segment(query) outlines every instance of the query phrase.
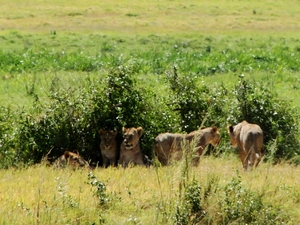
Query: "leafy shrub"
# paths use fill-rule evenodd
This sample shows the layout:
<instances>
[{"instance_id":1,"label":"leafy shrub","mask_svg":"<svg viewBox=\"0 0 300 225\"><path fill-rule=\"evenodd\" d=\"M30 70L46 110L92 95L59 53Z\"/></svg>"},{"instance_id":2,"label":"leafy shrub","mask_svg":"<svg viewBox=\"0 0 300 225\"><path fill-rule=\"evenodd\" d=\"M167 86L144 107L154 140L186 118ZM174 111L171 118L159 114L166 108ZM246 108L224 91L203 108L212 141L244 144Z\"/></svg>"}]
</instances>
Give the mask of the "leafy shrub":
<instances>
[{"instance_id":1,"label":"leafy shrub","mask_svg":"<svg viewBox=\"0 0 300 225\"><path fill-rule=\"evenodd\" d=\"M95 132L94 128L86 116L89 114L89 100L86 92L84 92L79 96L76 91L71 89L59 89L50 91L48 104L43 104L38 101L34 103L31 113L24 113L21 119L20 124L19 142L17 152L20 159L25 162L30 163L37 163L41 161L42 157L47 155L49 151L51 156L55 158L62 154L67 149L72 151L77 150L86 158L90 159L90 153L93 149Z\"/></svg>"},{"instance_id":2,"label":"leafy shrub","mask_svg":"<svg viewBox=\"0 0 300 225\"><path fill-rule=\"evenodd\" d=\"M104 81L87 79L83 81L78 87L64 88L57 77L53 78L52 82L49 87L48 102L42 104L36 92L34 96L34 102L30 112L23 113L20 119L20 131L18 134L17 149L16 153L19 160L30 164L40 162L43 156L49 155L50 160L61 155L66 149L73 150L78 150L83 157L93 163L101 165L101 157L99 147L100 138L98 132L99 128L108 129L116 129L119 131L118 142L120 143L122 138L121 131L122 126L133 127L142 126L145 132L141 140L141 144L143 152L150 157L152 156L152 147L155 136L161 131L168 129L173 128L176 121L172 115L166 112L167 108L162 99L154 94L151 90L138 86L134 77L135 73L135 68L130 66L125 66L121 65L111 70Z\"/></svg>"},{"instance_id":3,"label":"leafy shrub","mask_svg":"<svg viewBox=\"0 0 300 225\"><path fill-rule=\"evenodd\" d=\"M218 126L221 136L227 136L226 130L222 128L227 126L228 106L227 108L228 103L232 97L224 86L222 85L217 86L209 85L203 82L199 82L199 77L189 74L188 75L178 74L176 67L174 66L173 71L167 71L167 79L170 89L168 102L169 112L174 112L178 114L179 120L180 130L188 133L204 126L208 127L211 126ZM220 150L213 153L217 155L223 151L222 146L218 146ZM209 145L207 153L211 153L211 148Z\"/></svg>"},{"instance_id":4,"label":"leafy shrub","mask_svg":"<svg viewBox=\"0 0 300 225\"><path fill-rule=\"evenodd\" d=\"M167 73L167 78L169 85L171 91L169 97L169 102L170 110L176 111L179 115L180 119L181 130L186 132L190 132L198 129L206 124L209 126L215 125L219 127L221 123L220 119L220 115L224 115L223 108L223 103L217 98L221 96L224 89L220 88L220 90L214 90L203 83L200 85L197 81L197 77L190 74L186 75L178 75L176 67L174 67L173 71Z\"/></svg>"},{"instance_id":5,"label":"leafy shrub","mask_svg":"<svg viewBox=\"0 0 300 225\"><path fill-rule=\"evenodd\" d=\"M219 224L281 224L288 219L282 211L280 206L272 205L265 204L262 199L263 195L252 191L242 186L241 181L241 176L234 177L223 189L224 196L219 198L220 214L222 218Z\"/></svg>"},{"instance_id":6,"label":"leafy shrub","mask_svg":"<svg viewBox=\"0 0 300 225\"><path fill-rule=\"evenodd\" d=\"M295 112L287 102L278 98L276 93L269 88L268 86L261 83L247 81L241 76L237 85L234 93L238 103L237 102L238 110L231 111L238 122L244 120L246 120L251 123L256 123L260 125L264 133L264 142L266 146L276 143L277 147L273 152L266 152L268 158L273 157L278 160L282 158L288 159L292 158L300 153L299 149L300 145L299 141L297 139L299 132L297 121L295 119Z\"/></svg>"},{"instance_id":7,"label":"leafy shrub","mask_svg":"<svg viewBox=\"0 0 300 225\"><path fill-rule=\"evenodd\" d=\"M3 107L0 107L0 168L7 168L13 165L16 166L15 157L16 141L18 137L18 124L17 119L18 117L17 112L12 109Z\"/></svg>"},{"instance_id":8,"label":"leafy shrub","mask_svg":"<svg viewBox=\"0 0 300 225\"><path fill-rule=\"evenodd\" d=\"M183 191L183 195L179 201L179 203L176 207L176 211L174 217L174 224L186 225L189 224L199 224L199 223L205 214L201 206L201 188L196 180L194 180L190 183L186 184Z\"/></svg>"},{"instance_id":9,"label":"leafy shrub","mask_svg":"<svg viewBox=\"0 0 300 225\"><path fill-rule=\"evenodd\" d=\"M98 198L99 202L98 202L100 207L105 208L107 208L112 200L106 192L107 191L105 183L104 183L97 178L92 172L89 172L88 176L88 180L87 184L89 184L94 188L96 188L93 193Z\"/></svg>"},{"instance_id":10,"label":"leafy shrub","mask_svg":"<svg viewBox=\"0 0 300 225\"><path fill-rule=\"evenodd\" d=\"M168 129L173 126L175 120L172 116L172 114L168 115L163 110L162 100L157 97L152 91L143 87L139 87L134 77L135 73L135 67L120 65L109 72L105 83L102 92L97 95L94 95L93 99L95 106L92 113L93 120L97 121L98 127L101 127L105 129L117 129L119 132L119 139L121 139L121 129L123 126L128 127L135 127L142 126L144 134L141 139L141 146L144 153L151 157L152 155L152 147L154 138L160 130Z\"/></svg>"}]
</instances>

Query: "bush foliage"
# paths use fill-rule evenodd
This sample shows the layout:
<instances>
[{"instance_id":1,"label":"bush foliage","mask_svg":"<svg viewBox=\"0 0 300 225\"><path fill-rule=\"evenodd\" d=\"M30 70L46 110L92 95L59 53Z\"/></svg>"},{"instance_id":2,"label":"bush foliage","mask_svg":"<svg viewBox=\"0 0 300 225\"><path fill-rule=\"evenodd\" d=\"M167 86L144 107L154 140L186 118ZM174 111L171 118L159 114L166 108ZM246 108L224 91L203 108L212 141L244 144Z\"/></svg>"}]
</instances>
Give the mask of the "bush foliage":
<instances>
[{"instance_id":1,"label":"bush foliage","mask_svg":"<svg viewBox=\"0 0 300 225\"><path fill-rule=\"evenodd\" d=\"M210 126L215 125L219 127L224 138L227 139L226 128L229 122L236 123L244 119L249 122L259 124L264 130L266 159L278 160L283 158L290 159L299 153L299 142L297 141L298 129L295 119L295 113L288 103L281 100L276 95L267 85L259 84L255 81L245 80L242 75L233 93L222 86L216 87L209 86L199 81L198 76L178 74L176 68L166 73L166 80L170 90L166 96L156 95L151 88L137 85L134 67L120 64L116 68L111 70L104 81L87 79L80 89L70 88L65 89L60 84L58 78L54 78L49 88L47 103L42 103L36 93L32 108L28 111L23 111L19 117L15 116L6 108L1 108L1 145L2 167L12 165L15 159L25 164L37 163L50 152L48 156L57 157L66 149L77 150L85 157L95 163L101 164L101 157L99 153L99 142L98 129L117 129L121 140L121 126L133 127L142 126L144 130L144 134L141 140L141 145L145 154L152 158L152 147L155 136L162 132L189 132L203 126ZM11 120L15 120L12 126L8 125ZM221 146L222 152L228 149ZM272 145L272 152L267 148Z\"/></svg>"},{"instance_id":2,"label":"bush foliage","mask_svg":"<svg viewBox=\"0 0 300 225\"><path fill-rule=\"evenodd\" d=\"M149 40L170 42L154 52L147 48L143 51L133 51L126 55L117 55L118 51L111 43L105 42L98 53L93 56L87 53L74 51L62 52L46 49L37 51L25 48L22 55L17 52L0 52L0 65L3 72L8 72L12 74L29 71L43 72L47 64L48 71L99 71L81 81L75 86L65 88L59 77L54 76L46 91L47 101L43 101L37 89L36 79L25 85L27 95L33 99L32 107L15 110L4 107L0 107L0 161L1 167L13 166L17 160L20 165L38 163L45 155L53 159L63 153L66 149L77 150L87 159L96 164L101 164L101 156L99 152L99 143L98 128L119 130L118 143L121 139L121 126L134 127L142 126L144 130L141 142L142 151L151 158L153 141L157 134L164 132L189 132L204 126L219 126L223 141L218 148L218 153L230 151L226 127L244 120L259 124L264 132L264 145L265 159L276 161L283 159L291 159L299 154L299 132L295 111L288 102L282 100L272 89L272 85L259 83L254 80L247 80L241 75L233 91L228 89L223 85L214 85L203 82L200 76L232 71L241 72L257 69L264 70L277 70L279 66L291 71L296 70L294 58L289 53L273 43L267 45L268 52L264 52L258 47L253 48L246 54L241 46L249 44L247 40L239 40L234 48L221 49L213 46L216 40L208 37L202 39L201 43L195 40L180 42L172 40L169 41L150 36ZM156 93L157 89L137 82L137 76L142 73L150 74L166 84L163 93ZM297 48L291 50L284 41L283 47L292 51L294 55L300 54ZM198 53L192 49L198 45Z\"/></svg>"}]
</instances>

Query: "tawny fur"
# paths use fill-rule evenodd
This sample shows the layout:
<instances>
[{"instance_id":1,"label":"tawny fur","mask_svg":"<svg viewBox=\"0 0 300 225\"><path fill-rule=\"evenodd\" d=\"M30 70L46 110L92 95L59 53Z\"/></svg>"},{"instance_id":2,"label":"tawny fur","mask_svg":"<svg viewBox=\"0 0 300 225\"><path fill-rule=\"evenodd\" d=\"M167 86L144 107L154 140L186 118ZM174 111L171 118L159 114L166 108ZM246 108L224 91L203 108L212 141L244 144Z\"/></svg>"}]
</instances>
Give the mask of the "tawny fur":
<instances>
[{"instance_id":1,"label":"tawny fur","mask_svg":"<svg viewBox=\"0 0 300 225\"><path fill-rule=\"evenodd\" d=\"M103 161L103 166L105 167L112 166L116 166L117 164L117 154L118 156L117 148L117 144L116 139L117 131L115 130L107 130L99 129L99 133L101 141L100 146L101 153Z\"/></svg>"},{"instance_id":2,"label":"tawny fur","mask_svg":"<svg viewBox=\"0 0 300 225\"><path fill-rule=\"evenodd\" d=\"M142 127L134 128L135 127L129 128L122 127L122 131L123 135L123 140L121 144L120 151L120 155L119 164L123 166L125 169L129 164L138 165L144 165L143 156L143 155L140 148L139 141L139 140L142 135L143 130Z\"/></svg>"},{"instance_id":3,"label":"tawny fur","mask_svg":"<svg viewBox=\"0 0 300 225\"><path fill-rule=\"evenodd\" d=\"M183 149L187 150L193 153L193 157L192 162L194 166L198 166L200 159L200 157L203 153L207 145L211 143L214 147L219 143L220 139L220 135L217 127L213 126L215 127L210 127L194 131L188 134L166 133L159 134L155 139L155 143L154 150L157 157L161 164L165 166L176 160L176 161L181 159L183 154ZM194 149L190 148L194 147Z\"/></svg>"},{"instance_id":4,"label":"tawny fur","mask_svg":"<svg viewBox=\"0 0 300 225\"><path fill-rule=\"evenodd\" d=\"M257 167L262 157L263 134L263 132L259 125L255 124L251 124L244 120L240 123L234 126L228 126L228 131L230 138L230 142L232 146L238 148L239 153L244 169L247 170L249 166L252 170L253 166Z\"/></svg>"},{"instance_id":5,"label":"tawny fur","mask_svg":"<svg viewBox=\"0 0 300 225\"><path fill-rule=\"evenodd\" d=\"M65 151L64 154L57 159L55 160L54 165L55 168L64 168L68 166L72 168L89 167L89 163L82 158L78 153L76 153L69 151Z\"/></svg>"}]
</instances>

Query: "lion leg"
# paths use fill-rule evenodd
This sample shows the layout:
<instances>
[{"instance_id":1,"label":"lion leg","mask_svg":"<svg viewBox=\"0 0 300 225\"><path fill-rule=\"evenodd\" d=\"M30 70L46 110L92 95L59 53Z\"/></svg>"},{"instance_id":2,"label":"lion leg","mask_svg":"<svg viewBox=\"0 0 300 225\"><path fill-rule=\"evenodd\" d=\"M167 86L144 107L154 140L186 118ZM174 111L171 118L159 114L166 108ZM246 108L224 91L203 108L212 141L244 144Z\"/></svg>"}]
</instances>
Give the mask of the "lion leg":
<instances>
[{"instance_id":1,"label":"lion leg","mask_svg":"<svg viewBox=\"0 0 300 225\"><path fill-rule=\"evenodd\" d=\"M256 168L260 162L262 158L262 154L258 153L255 154L259 157L256 157L256 161L255 166Z\"/></svg>"},{"instance_id":2,"label":"lion leg","mask_svg":"<svg viewBox=\"0 0 300 225\"><path fill-rule=\"evenodd\" d=\"M243 166L244 170L247 170L248 168L248 156L247 158L248 155L246 151L242 150L241 152L240 150L240 156Z\"/></svg>"},{"instance_id":3,"label":"lion leg","mask_svg":"<svg viewBox=\"0 0 300 225\"><path fill-rule=\"evenodd\" d=\"M158 159L162 166L164 166L168 165L169 162L168 157L164 150L161 146L160 144L156 143L155 146L155 153Z\"/></svg>"},{"instance_id":4,"label":"lion leg","mask_svg":"<svg viewBox=\"0 0 300 225\"><path fill-rule=\"evenodd\" d=\"M109 165L109 159L104 155L102 155L103 163L103 167L107 168Z\"/></svg>"},{"instance_id":5,"label":"lion leg","mask_svg":"<svg viewBox=\"0 0 300 225\"><path fill-rule=\"evenodd\" d=\"M197 167L199 164L200 160L200 156L196 155L193 157L192 163L193 161L193 166Z\"/></svg>"},{"instance_id":6,"label":"lion leg","mask_svg":"<svg viewBox=\"0 0 300 225\"><path fill-rule=\"evenodd\" d=\"M168 158L167 157L163 157L159 156L157 157L159 161L161 164L161 165L166 166L168 163Z\"/></svg>"},{"instance_id":7,"label":"lion leg","mask_svg":"<svg viewBox=\"0 0 300 225\"><path fill-rule=\"evenodd\" d=\"M252 169L254 165L254 160L255 162L256 157L255 153L253 151L249 151L249 157L248 155L249 161L248 159L249 163L250 169Z\"/></svg>"}]
</instances>

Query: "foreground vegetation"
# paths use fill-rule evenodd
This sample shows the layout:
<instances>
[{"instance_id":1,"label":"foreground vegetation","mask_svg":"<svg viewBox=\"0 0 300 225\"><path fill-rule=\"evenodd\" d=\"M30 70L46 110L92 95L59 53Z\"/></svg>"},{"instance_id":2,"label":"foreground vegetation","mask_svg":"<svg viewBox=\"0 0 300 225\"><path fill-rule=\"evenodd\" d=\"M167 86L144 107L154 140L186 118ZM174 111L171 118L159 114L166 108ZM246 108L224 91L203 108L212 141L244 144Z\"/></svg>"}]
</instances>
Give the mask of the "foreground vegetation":
<instances>
[{"instance_id":1,"label":"foreground vegetation","mask_svg":"<svg viewBox=\"0 0 300 225\"><path fill-rule=\"evenodd\" d=\"M299 74L300 38L298 33L300 25L299 2L295 0L289 1L264 2L255 0L247 2L233 1L147 1L76 1L24 1L14 0L3 3L0 8L0 178L0 224L278 224L299 224L299 162L300 146L299 123L300 85ZM121 130L121 126L142 126L145 131L141 140L142 151L152 159L153 138L160 132L188 132L203 126L219 126L222 138L216 150L209 147L198 168L190 167L186 160L167 167L160 167L153 158L154 166L147 168L134 167L126 169L97 167L93 170L55 170L41 161L46 154L51 162L67 149L76 150L94 166L101 166L98 129L103 128ZM241 163L229 145L226 127L244 119L259 124L263 129L265 136L263 161L258 168L250 172L243 172Z\"/></svg>"},{"instance_id":2,"label":"foreground vegetation","mask_svg":"<svg viewBox=\"0 0 300 225\"><path fill-rule=\"evenodd\" d=\"M120 168L96 169L92 171L84 170L58 170L42 165L20 170L1 170L1 190L6 190L0 196L2 206L0 210L0 224L7 224L162 224L280 224L296 224L300 222L299 204L299 171L288 164L278 164L274 166L264 162L255 170L246 173L242 171L241 162L235 157L231 155L222 158L206 157L202 158L199 167L195 168L187 167L184 162L169 167L147 168L136 167L125 169Z\"/></svg>"}]
</instances>

